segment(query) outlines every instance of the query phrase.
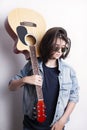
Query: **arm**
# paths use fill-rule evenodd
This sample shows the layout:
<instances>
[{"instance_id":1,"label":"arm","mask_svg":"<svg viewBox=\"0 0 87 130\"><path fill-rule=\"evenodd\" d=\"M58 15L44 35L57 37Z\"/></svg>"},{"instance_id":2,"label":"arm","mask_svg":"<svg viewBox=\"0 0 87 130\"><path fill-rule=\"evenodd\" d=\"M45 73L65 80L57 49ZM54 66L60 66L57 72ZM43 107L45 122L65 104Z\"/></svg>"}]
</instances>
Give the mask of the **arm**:
<instances>
[{"instance_id":1,"label":"arm","mask_svg":"<svg viewBox=\"0 0 87 130\"><path fill-rule=\"evenodd\" d=\"M61 119L65 124L67 120L70 116L72 112L75 107L76 103L72 102L68 102L70 103L68 104L64 114L61 118Z\"/></svg>"},{"instance_id":2,"label":"arm","mask_svg":"<svg viewBox=\"0 0 87 130\"><path fill-rule=\"evenodd\" d=\"M21 87L25 84L27 83L28 84L37 85L42 86L42 77L39 75L34 75L30 76L27 76L16 80L12 80L9 85L10 86L8 86L11 91L17 90L17 89Z\"/></svg>"},{"instance_id":3,"label":"arm","mask_svg":"<svg viewBox=\"0 0 87 130\"><path fill-rule=\"evenodd\" d=\"M67 119L68 119L72 112L75 107L76 103L72 102L69 102L66 109L64 114L63 115L60 119L60 120L57 121L53 126L51 130L62 130L65 125L66 121L67 123Z\"/></svg>"}]
</instances>

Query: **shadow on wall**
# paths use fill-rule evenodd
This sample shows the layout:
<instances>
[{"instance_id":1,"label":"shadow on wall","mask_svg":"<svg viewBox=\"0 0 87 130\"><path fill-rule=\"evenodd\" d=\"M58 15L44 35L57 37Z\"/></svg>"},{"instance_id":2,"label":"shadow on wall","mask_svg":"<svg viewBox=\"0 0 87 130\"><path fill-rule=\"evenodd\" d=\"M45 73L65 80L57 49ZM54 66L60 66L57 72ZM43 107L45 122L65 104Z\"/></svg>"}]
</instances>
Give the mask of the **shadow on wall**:
<instances>
[{"instance_id":1,"label":"shadow on wall","mask_svg":"<svg viewBox=\"0 0 87 130\"><path fill-rule=\"evenodd\" d=\"M22 130L22 122L23 118L22 109L22 89L17 90L19 91L12 92L8 90L8 83L12 76L16 74L23 66L23 62L25 64L23 59L24 58L20 56L22 55L17 55L13 53L13 50L14 42L10 37L6 31L3 24L1 25L0 26L0 58L0 70L1 74L0 75L0 106L0 130Z\"/></svg>"}]
</instances>

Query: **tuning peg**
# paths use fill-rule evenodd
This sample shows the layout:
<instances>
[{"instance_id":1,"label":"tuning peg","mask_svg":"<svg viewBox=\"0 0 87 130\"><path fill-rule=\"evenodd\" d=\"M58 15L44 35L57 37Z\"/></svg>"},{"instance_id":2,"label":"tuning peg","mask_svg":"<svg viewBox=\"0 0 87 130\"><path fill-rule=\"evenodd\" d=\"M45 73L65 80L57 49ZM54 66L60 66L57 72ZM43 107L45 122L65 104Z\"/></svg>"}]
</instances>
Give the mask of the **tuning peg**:
<instances>
[{"instance_id":1,"label":"tuning peg","mask_svg":"<svg viewBox=\"0 0 87 130\"><path fill-rule=\"evenodd\" d=\"M42 116L38 114L38 117L40 117Z\"/></svg>"},{"instance_id":2,"label":"tuning peg","mask_svg":"<svg viewBox=\"0 0 87 130\"><path fill-rule=\"evenodd\" d=\"M36 115L37 114L36 111L33 111L33 114Z\"/></svg>"},{"instance_id":3,"label":"tuning peg","mask_svg":"<svg viewBox=\"0 0 87 130\"><path fill-rule=\"evenodd\" d=\"M33 107L34 110L36 110L36 107Z\"/></svg>"},{"instance_id":4,"label":"tuning peg","mask_svg":"<svg viewBox=\"0 0 87 130\"><path fill-rule=\"evenodd\" d=\"M37 116L33 115L33 119L37 119Z\"/></svg>"}]
</instances>

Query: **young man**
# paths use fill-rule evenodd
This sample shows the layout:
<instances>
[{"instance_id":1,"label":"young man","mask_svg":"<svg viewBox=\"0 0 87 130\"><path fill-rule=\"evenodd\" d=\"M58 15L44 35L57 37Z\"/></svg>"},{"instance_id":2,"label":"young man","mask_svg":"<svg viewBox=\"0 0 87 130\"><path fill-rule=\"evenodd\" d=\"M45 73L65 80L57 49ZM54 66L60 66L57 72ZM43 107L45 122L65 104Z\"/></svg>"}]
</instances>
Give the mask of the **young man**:
<instances>
[{"instance_id":1,"label":"young man","mask_svg":"<svg viewBox=\"0 0 87 130\"><path fill-rule=\"evenodd\" d=\"M23 126L23 130L64 130L65 125L68 120L71 113L75 107L75 106L78 101L79 96L78 95L78 84L75 72L72 68L65 63L62 59L65 59L69 53L71 45L71 41L70 40L67 36L67 34L66 30L60 27L55 27L48 30L43 37L41 41L39 49L40 53L40 57L38 59L37 57L40 75L33 75L32 73L32 69L31 60L28 61L28 62L20 72L19 74L15 75L16 76L11 79L9 86L10 90L16 90L19 88L24 87L23 96L24 115ZM39 123L36 119L33 110L35 102L36 102L37 96L35 89L35 85L43 86L42 87L43 95L46 107L46 119L43 123Z\"/></svg>"}]
</instances>

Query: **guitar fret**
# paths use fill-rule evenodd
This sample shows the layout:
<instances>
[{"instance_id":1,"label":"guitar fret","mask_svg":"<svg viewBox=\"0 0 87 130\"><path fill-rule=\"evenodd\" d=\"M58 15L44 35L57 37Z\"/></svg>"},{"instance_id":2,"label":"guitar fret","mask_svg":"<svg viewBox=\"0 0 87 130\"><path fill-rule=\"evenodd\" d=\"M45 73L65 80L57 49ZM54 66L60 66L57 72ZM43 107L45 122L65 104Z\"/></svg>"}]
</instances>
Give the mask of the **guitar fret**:
<instances>
[{"instance_id":1,"label":"guitar fret","mask_svg":"<svg viewBox=\"0 0 87 130\"><path fill-rule=\"evenodd\" d=\"M30 54L32 65L33 70L33 74L38 75L39 75L39 72L37 59L36 55L35 46L30 46ZM38 99L43 99L42 87L41 86L37 86L36 84L36 90Z\"/></svg>"}]
</instances>

